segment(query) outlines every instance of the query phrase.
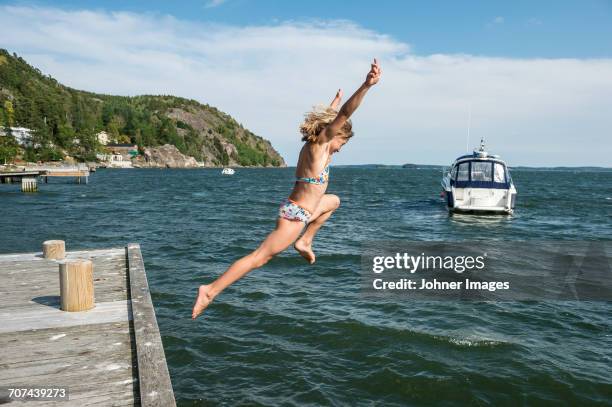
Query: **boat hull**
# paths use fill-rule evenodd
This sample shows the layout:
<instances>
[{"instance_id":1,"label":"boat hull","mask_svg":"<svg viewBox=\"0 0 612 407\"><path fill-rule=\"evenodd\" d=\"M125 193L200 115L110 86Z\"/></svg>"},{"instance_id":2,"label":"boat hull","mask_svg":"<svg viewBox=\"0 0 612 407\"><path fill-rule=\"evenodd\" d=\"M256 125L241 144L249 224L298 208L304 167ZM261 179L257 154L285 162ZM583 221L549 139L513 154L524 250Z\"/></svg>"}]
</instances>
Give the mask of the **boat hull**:
<instances>
[{"instance_id":1,"label":"boat hull","mask_svg":"<svg viewBox=\"0 0 612 407\"><path fill-rule=\"evenodd\" d=\"M450 184L450 180L445 178L442 183L443 188L442 193L445 199L448 210L452 213L483 214L491 215L489 214L509 215L513 214L517 191L512 183L509 188L504 189L470 188L456 188Z\"/></svg>"}]
</instances>

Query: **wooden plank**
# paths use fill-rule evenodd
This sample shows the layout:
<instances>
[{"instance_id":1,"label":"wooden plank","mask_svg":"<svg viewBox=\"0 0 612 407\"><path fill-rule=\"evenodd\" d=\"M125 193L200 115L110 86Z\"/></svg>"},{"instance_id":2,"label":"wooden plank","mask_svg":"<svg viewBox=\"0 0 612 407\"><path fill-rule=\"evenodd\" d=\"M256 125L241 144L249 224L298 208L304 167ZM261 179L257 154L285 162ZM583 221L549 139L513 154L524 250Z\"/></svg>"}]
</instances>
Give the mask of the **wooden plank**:
<instances>
[{"instance_id":1,"label":"wooden plank","mask_svg":"<svg viewBox=\"0 0 612 407\"><path fill-rule=\"evenodd\" d=\"M89 386L80 384L69 386L61 383L54 386L59 387L68 387L69 400L53 401L49 400L33 401L13 401L7 404L9 406L19 406L23 405L28 406L73 406L77 407L98 405L99 406L140 406L138 386L136 379L126 379L117 381L101 381L94 383L89 383ZM41 383L41 387L53 387L47 382Z\"/></svg>"},{"instance_id":2,"label":"wooden plank","mask_svg":"<svg viewBox=\"0 0 612 407\"><path fill-rule=\"evenodd\" d=\"M117 248L86 250L81 250L66 252L66 257L70 259L73 258L88 258L113 255L118 256L125 256L125 247L115 247ZM0 263L8 261L50 261L42 257L42 251L38 252L0 254Z\"/></svg>"},{"instance_id":3,"label":"wooden plank","mask_svg":"<svg viewBox=\"0 0 612 407\"><path fill-rule=\"evenodd\" d=\"M0 386L27 386L46 385L65 386L69 387L70 401L60 401L57 405L84 406L94 402L109 405L138 405L139 390L137 379L137 366L136 351L130 322L126 321L101 325L84 325L66 328L61 330L54 329L34 330L22 332L18 335L0 334ZM56 405L48 401L39 401L36 405ZM8 405L20 405L17 401Z\"/></svg>"},{"instance_id":4,"label":"wooden plank","mask_svg":"<svg viewBox=\"0 0 612 407\"><path fill-rule=\"evenodd\" d=\"M94 308L86 311L76 312L67 312L60 309L39 304L25 308L2 308L0 314L0 320L2 320L2 324L0 324L0 334L4 333L25 331L37 329L60 328L79 325L91 325L128 320L132 320L132 313L130 307L130 300L118 301L96 303Z\"/></svg>"},{"instance_id":5,"label":"wooden plank","mask_svg":"<svg viewBox=\"0 0 612 407\"><path fill-rule=\"evenodd\" d=\"M79 394L75 396L70 391L70 400L54 401L13 401L5 405L12 407L17 407L21 406L30 407L67 407L110 406L114 407L125 406L136 406L140 405L139 400L132 390L127 390L120 392L115 392L104 394L98 394L94 395L87 393L83 394Z\"/></svg>"},{"instance_id":6,"label":"wooden plank","mask_svg":"<svg viewBox=\"0 0 612 407\"><path fill-rule=\"evenodd\" d=\"M171 382L166 362L165 355L151 297L139 243L130 243L127 247L127 259L129 271L130 293L134 318L133 322L137 353L140 394L141 406L176 406Z\"/></svg>"},{"instance_id":7,"label":"wooden plank","mask_svg":"<svg viewBox=\"0 0 612 407\"><path fill-rule=\"evenodd\" d=\"M58 269L58 264L61 261L51 260L47 260L38 262L33 260L27 261L0 261L0 270L4 270L4 273L11 274L27 272L46 271L54 271ZM121 257L109 257L107 260L99 257L93 257L92 258L67 256L66 260L80 260L89 259L96 263L105 267L109 266L113 268L117 267L126 268L125 258L124 255Z\"/></svg>"},{"instance_id":8,"label":"wooden plank","mask_svg":"<svg viewBox=\"0 0 612 407\"><path fill-rule=\"evenodd\" d=\"M56 307L59 293L59 269L57 261L36 258L36 261L27 261L20 257L17 261L14 255L0 256L0 276L2 280L0 287L0 308L11 308L19 306L31 306L40 303ZM94 266L94 288L96 302L104 302L126 300L128 296L127 283L127 266L125 252L125 248L109 251L99 251L90 256L85 255L85 252L69 252L68 258L92 258ZM106 257L99 257L100 253Z\"/></svg>"},{"instance_id":9,"label":"wooden plank","mask_svg":"<svg viewBox=\"0 0 612 407\"><path fill-rule=\"evenodd\" d=\"M24 261L22 255L18 261L7 261L17 259L14 255L0 256L0 277L3 281L0 285L0 308L12 308L18 306L31 306L37 303L56 307L59 293L59 267L56 261L37 258L31 261ZM118 254L116 250L110 251L100 251L91 256L87 256L85 252L77 252L75 257L72 253L66 258L92 258L94 265L94 282L96 302L105 302L127 299L127 267L125 253L125 247ZM108 256L106 258L95 255L103 253Z\"/></svg>"},{"instance_id":10,"label":"wooden plank","mask_svg":"<svg viewBox=\"0 0 612 407\"><path fill-rule=\"evenodd\" d=\"M24 279L29 281L32 279L47 279L49 273L53 273L53 277L58 273L59 267L57 263L39 264L28 267L24 263L11 262L9 263L0 263L0 273L7 279ZM116 275L121 274L126 275L127 271L127 267L125 262L125 258L116 258L113 262L103 261L98 258L93 258L94 269L98 277L109 275Z\"/></svg>"},{"instance_id":11,"label":"wooden plank","mask_svg":"<svg viewBox=\"0 0 612 407\"><path fill-rule=\"evenodd\" d=\"M20 172L2 172L0 173L0 177L8 177L27 176L37 176L46 172L44 171L22 171Z\"/></svg>"},{"instance_id":12,"label":"wooden plank","mask_svg":"<svg viewBox=\"0 0 612 407\"><path fill-rule=\"evenodd\" d=\"M131 353L127 351L117 352L95 352L52 359L37 360L28 362L21 362L13 364L0 364L0 368L9 372L11 377L3 377L0 381L1 386L43 383L44 382L68 385L75 382L86 382L116 371L125 372L119 376L129 378L128 370L134 369L136 360L131 358Z\"/></svg>"},{"instance_id":13,"label":"wooden plank","mask_svg":"<svg viewBox=\"0 0 612 407\"><path fill-rule=\"evenodd\" d=\"M8 334L0 334L0 363L9 364L39 360L57 359L95 351L106 352L115 352L133 349L135 355L135 344L133 340L129 320L101 325L83 325L54 329L33 330L21 332L17 335ZM4 372L0 372L1 379Z\"/></svg>"},{"instance_id":14,"label":"wooden plank","mask_svg":"<svg viewBox=\"0 0 612 407\"><path fill-rule=\"evenodd\" d=\"M48 177L84 177L89 175L88 173L82 172L65 172L61 173L49 173L44 176Z\"/></svg>"}]
</instances>

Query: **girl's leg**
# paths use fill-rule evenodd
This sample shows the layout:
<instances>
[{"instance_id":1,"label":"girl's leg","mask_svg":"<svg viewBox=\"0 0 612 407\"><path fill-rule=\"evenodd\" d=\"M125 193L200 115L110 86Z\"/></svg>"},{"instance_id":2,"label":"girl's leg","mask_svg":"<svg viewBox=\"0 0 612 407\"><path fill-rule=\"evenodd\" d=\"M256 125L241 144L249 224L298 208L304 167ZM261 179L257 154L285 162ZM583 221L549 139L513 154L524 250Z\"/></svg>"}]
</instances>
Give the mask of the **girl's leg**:
<instances>
[{"instance_id":1,"label":"girl's leg","mask_svg":"<svg viewBox=\"0 0 612 407\"><path fill-rule=\"evenodd\" d=\"M303 223L298 221L292 221L282 218L278 218L276 228L273 232L271 232L258 248L248 255L236 261L218 278L210 284L200 286L192 312L192 319L195 319L212 301L216 296L228 286L252 270L262 266L266 263L273 257L287 248L299 235L303 227Z\"/></svg>"},{"instance_id":2,"label":"girl's leg","mask_svg":"<svg viewBox=\"0 0 612 407\"><path fill-rule=\"evenodd\" d=\"M303 257L312 265L315 261L315 256L312 250L312 242L316 234L325 222L340 205L340 200L336 195L330 194L325 194L322 198L305 231L301 237L295 242L294 247L300 254Z\"/></svg>"}]
</instances>

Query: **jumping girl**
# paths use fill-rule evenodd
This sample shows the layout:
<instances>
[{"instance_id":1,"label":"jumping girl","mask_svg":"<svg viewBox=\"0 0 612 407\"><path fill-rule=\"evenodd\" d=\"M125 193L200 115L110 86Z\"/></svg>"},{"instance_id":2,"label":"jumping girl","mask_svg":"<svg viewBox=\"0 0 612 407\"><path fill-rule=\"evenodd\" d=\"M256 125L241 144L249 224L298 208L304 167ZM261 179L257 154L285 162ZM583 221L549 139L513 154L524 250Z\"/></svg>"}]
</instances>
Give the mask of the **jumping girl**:
<instances>
[{"instance_id":1,"label":"jumping girl","mask_svg":"<svg viewBox=\"0 0 612 407\"><path fill-rule=\"evenodd\" d=\"M318 108L307 114L300 128L305 143L300 152L296 170L296 181L292 192L281 204L275 230L271 232L256 250L235 262L217 279L209 284L200 286L192 311L192 320L199 316L220 292L252 270L261 267L276 255L283 251L295 241L294 249L311 264L316 260L311 246L315 235L325 222L340 205L340 199L335 195L325 193L329 176L329 167L331 156L339 151L353 135L350 117L359 106L367 91L379 81L382 71L375 58L364 82L337 112L343 91L338 91L330 107ZM305 231L298 240L305 225Z\"/></svg>"}]
</instances>

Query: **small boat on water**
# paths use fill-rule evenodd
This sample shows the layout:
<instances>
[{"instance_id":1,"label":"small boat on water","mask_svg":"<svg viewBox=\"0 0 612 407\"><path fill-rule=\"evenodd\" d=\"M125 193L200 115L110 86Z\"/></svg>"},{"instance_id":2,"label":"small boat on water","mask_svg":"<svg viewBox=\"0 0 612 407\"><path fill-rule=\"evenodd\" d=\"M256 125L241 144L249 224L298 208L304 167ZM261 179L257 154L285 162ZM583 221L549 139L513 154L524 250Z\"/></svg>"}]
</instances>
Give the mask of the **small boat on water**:
<instances>
[{"instance_id":1,"label":"small boat on water","mask_svg":"<svg viewBox=\"0 0 612 407\"><path fill-rule=\"evenodd\" d=\"M481 140L480 148L474 150L472 155L464 155L456 159L448 171L443 177L441 184L443 189L442 194L446 199L449 212L513 214L517 191L514 185L506 163L497 155L490 155L486 152L484 140Z\"/></svg>"},{"instance_id":2,"label":"small boat on water","mask_svg":"<svg viewBox=\"0 0 612 407\"><path fill-rule=\"evenodd\" d=\"M235 170L231 168L226 168L228 167L224 168L223 169L221 173L223 175L233 175L235 172Z\"/></svg>"}]
</instances>

